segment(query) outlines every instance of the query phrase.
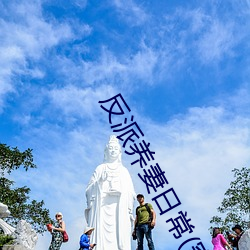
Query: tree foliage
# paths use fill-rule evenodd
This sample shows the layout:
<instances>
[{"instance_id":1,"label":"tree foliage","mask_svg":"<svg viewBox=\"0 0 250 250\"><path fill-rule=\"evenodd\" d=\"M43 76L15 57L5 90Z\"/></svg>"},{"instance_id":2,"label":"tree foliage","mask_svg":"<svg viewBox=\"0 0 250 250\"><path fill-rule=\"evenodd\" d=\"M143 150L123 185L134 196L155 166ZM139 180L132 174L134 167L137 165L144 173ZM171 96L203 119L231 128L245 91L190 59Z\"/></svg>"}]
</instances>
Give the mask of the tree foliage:
<instances>
[{"instance_id":1,"label":"tree foliage","mask_svg":"<svg viewBox=\"0 0 250 250\"><path fill-rule=\"evenodd\" d=\"M0 234L0 247L4 246L5 244L8 245L12 245L14 242L14 240L12 236L8 235Z\"/></svg>"},{"instance_id":2,"label":"tree foliage","mask_svg":"<svg viewBox=\"0 0 250 250\"><path fill-rule=\"evenodd\" d=\"M5 144L0 144L0 169L1 173L0 182L0 202L6 204L11 212L11 216L5 219L8 223L15 227L18 221L22 219L25 220L32 225L36 232L41 233L46 230L45 225L52 221L49 215L49 210L44 207L44 201L30 200L29 194L31 189L26 186L14 188L14 182L6 178L5 179L5 175L10 173L18 168L23 167L26 171L31 168L37 168L33 161L32 149L28 149L21 153L17 148L11 148Z\"/></svg>"},{"instance_id":3,"label":"tree foliage","mask_svg":"<svg viewBox=\"0 0 250 250\"><path fill-rule=\"evenodd\" d=\"M211 224L218 226L224 230L230 231L233 225L238 224L247 229L250 217L250 168L243 167L242 169L233 169L232 171L234 174L234 180L230 184L230 188L225 192L223 201L222 201L220 206L216 210L223 215L223 218L219 216L213 216L210 221Z\"/></svg>"},{"instance_id":4,"label":"tree foliage","mask_svg":"<svg viewBox=\"0 0 250 250\"><path fill-rule=\"evenodd\" d=\"M32 149L28 149L23 152L20 151L17 147L13 148L11 148L5 144L0 144L0 168L1 166L0 172L2 176L4 175L5 171L9 174L14 170L15 170L23 166L26 171L30 168L36 168L36 166L33 162L33 160Z\"/></svg>"}]
</instances>

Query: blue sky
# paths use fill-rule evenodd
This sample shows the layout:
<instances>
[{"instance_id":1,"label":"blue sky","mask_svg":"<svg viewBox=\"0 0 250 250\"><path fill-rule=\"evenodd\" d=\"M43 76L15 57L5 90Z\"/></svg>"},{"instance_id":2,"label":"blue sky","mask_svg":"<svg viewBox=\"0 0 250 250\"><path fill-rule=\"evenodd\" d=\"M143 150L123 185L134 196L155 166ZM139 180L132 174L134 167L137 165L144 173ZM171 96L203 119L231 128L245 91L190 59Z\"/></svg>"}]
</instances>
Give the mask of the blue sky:
<instances>
[{"instance_id":1,"label":"blue sky","mask_svg":"<svg viewBox=\"0 0 250 250\"><path fill-rule=\"evenodd\" d=\"M7 1L1 0L0 5L0 132L1 142L21 149L32 148L38 169L27 172L18 171L10 177L15 180L17 186L26 185L32 189L31 198L44 200L52 215L59 210L63 212L71 240L61 249L77 249L79 238L84 228L85 188L96 166L102 162L104 147L112 131L109 126L107 114L100 108L98 101L107 99L121 92L130 107L147 140L153 146L158 161L164 170L169 181L174 187L182 202L182 209L188 211L195 227L196 236L201 237L208 249L212 248L208 231L210 218L214 215L232 178L231 169L249 165L250 153L249 135L250 115L249 109L250 99L249 72L250 0L226 1L194 1L149 1L119 0L101 1L73 0L69 2L60 0L20 1ZM168 231L165 216L158 216L154 237L158 250L177 249L180 244ZM131 166L130 156L123 154L123 161L132 176L136 192L146 192L146 188L137 175L140 170ZM51 236L46 232L38 241L37 250L47 249ZM149 202L153 196L145 196Z\"/></svg>"}]
</instances>

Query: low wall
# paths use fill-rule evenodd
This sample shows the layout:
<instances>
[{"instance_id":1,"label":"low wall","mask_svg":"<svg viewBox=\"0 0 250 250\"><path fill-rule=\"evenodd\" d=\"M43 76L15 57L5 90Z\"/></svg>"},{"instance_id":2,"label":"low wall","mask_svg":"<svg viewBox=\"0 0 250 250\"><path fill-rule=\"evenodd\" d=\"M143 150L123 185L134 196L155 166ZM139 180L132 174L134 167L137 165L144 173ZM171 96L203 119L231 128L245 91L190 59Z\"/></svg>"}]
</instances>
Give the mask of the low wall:
<instances>
[{"instance_id":1,"label":"low wall","mask_svg":"<svg viewBox=\"0 0 250 250\"><path fill-rule=\"evenodd\" d=\"M26 250L23 246L19 245L6 245L0 248L0 249L5 250Z\"/></svg>"}]
</instances>

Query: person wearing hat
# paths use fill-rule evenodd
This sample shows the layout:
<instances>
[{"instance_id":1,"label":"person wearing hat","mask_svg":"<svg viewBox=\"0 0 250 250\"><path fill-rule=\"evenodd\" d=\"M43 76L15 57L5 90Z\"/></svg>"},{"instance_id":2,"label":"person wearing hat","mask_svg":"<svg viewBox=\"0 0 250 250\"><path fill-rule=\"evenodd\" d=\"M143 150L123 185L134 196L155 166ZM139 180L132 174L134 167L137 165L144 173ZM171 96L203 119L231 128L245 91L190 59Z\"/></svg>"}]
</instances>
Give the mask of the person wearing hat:
<instances>
[{"instance_id":1,"label":"person wearing hat","mask_svg":"<svg viewBox=\"0 0 250 250\"><path fill-rule=\"evenodd\" d=\"M51 232L52 236L51 244L50 245L49 250L60 250L61 244L62 246L63 238L63 234L62 234L65 230L66 229L65 222L62 220L63 216L61 212L57 212L55 216L56 220L56 222L54 226L52 224L48 230Z\"/></svg>"},{"instance_id":2,"label":"person wearing hat","mask_svg":"<svg viewBox=\"0 0 250 250\"><path fill-rule=\"evenodd\" d=\"M235 247L235 249L239 250L239 248L238 243L240 239L244 232L241 226L239 225L235 225L232 229L236 234L237 235L231 234L229 235L233 237L233 244Z\"/></svg>"},{"instance_id":3,"label":"person wearing hat","mask_svg":"<svg viewBox=\"0 0 250 250\"><path fill-rule=\"evenodd\" d=\"M89 250L94 248L96 244L94 243L95 244L90 244L90 236L92 232L95 229L92 227L86 227L83 234L80 238L80 249L78 250Z\"/></svg>"},{"instance_id":4,"label":"person wearing hat","mask_svg":"<svg viewBox=\"0 0 250 250\"><path fill-rule=\"evenodd\" d=\"M136 236L138 245L138 250L143 250L143 244L144 234L146 237L146 239L148 243L148 249L151 250L155 250L155 249L152 237L152 229L154 228L156 220L156 214L151 204L149 203L145 203L144 201L144 197L142 194L138 194L137 197L137 201L139 202L139 206L136 209L136 217L134 223L134 230L132 234L133 237Z\"/></svg>"}]
</instances>

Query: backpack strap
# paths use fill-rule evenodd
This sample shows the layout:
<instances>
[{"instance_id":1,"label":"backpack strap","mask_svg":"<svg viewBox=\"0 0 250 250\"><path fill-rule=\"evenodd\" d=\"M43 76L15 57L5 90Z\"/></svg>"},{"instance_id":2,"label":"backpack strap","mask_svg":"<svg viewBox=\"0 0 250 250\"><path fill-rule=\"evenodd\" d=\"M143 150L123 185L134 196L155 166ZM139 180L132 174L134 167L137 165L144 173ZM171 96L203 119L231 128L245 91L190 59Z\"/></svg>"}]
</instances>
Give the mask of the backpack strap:
<instances>
[{"instance_id":1,"label":"backpack strap","mask_svg":"<svg viewBox=\"0 0 250 250\"><path fill-rule=\"evenodd\" d=\"M148 207L148 203L145 204L147 210L149 214L149 220L152 221L153 219L153 215L149 206Z\"/></svg>"},{"instance_id":2,"label":"backpack strap","mask_svg":"<svg viewBox=\"0 0 250 250\"><path fill-rule=\"evenodd\" d=\"M138 215L138 210L140 207L139 205L136 209L136 215Z\"/></svg>"},{"instance_id":3,"label":"backpack strap","mask_svg":"<svg viewBox=\"0 0 250 250\"><path fill-rule=\"evenodd\" d=\"M150 207L149 209L148 203L145 203L145 206L149 214L150 217L151 212Z\"/></svg>"},{"instance_id":4,"label":"backpack strap","mask_svg":"<svg viewBox=\"0 0 250 250\"><path fill-rule=\"evenodd\" d=\"M149 214L150 217L151 215L151 210L148 205L148 203L145 203L144 206L146 207L147 211ZM138 215L138 210L140 207L139 205L136 209L136 215Z\"/></svg>"}]
</instances>

